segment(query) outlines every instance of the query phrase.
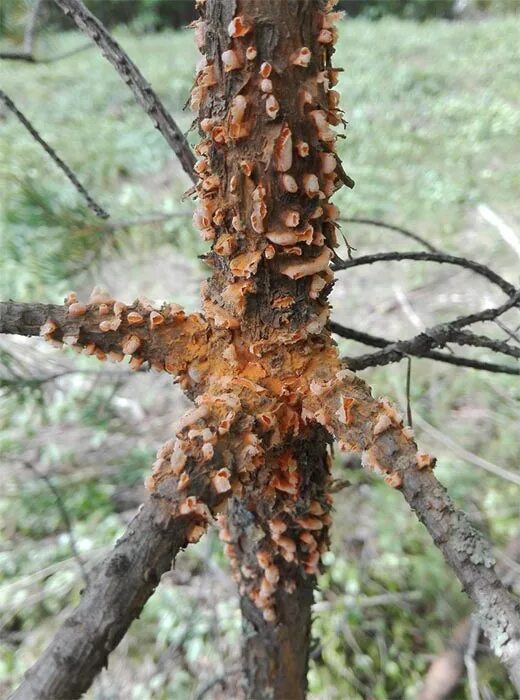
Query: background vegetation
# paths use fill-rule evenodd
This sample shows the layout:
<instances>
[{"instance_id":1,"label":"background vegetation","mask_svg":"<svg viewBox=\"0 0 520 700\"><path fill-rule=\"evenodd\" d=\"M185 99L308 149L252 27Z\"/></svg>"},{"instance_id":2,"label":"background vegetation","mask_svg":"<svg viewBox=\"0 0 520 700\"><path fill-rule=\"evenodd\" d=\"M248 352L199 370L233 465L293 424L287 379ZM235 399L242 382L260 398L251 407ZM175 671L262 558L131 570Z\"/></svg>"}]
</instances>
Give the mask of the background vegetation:
<instances>
[{"instance_id":1,"label":"background vegetation","mask_svg":"<svg viewBox=\"0 0 520 700\"><path fill-rule=\"evenodd\" d=\"M130 301L140 293L196 307L198 283L205 273L196 256L205 249L190 224L191 201L180 201L189 184L174 158L111 68L93 48L51 65L2 63L2 86L111 214L107 223L96 220L50 161L11 115L0 111L0 174L1 202L0 298L59 302L71 287L85 297L94 283L104 284L121 299ZM349 126L340 147L347 171L357 182L354 191L337 195L344 216L375 217L416 229L438 247L488 263L514 282L519 260L477 208L485 203L513 226L520 220L519 187L520 83L514 57L518 38L518 19L506 16L474 21L416 23L388 16L375 23L359 17L342 25L336 63L345 68L340 85ZM0 338L0 441L2 488L0 495L0 694L5 694L39 653L66 608L75 604L82 586L82 572L71 550L71 539L50 480L71 518L74 543L87 570L111 545L140 502L144 475L186 401L165 376L130 375L125 366L105 365L19 338ZM314 700L413 699L431 659L445 645L455 623L469 612L467 601L426 534L395 493L374 478L337 459L336 476L352 483L337 494L333 544L317 597L310 685ZM236 593L217 536L213 533L180 558L87 696L93 700L239 697L239 615ZM509 378L413 360L411 403L418 440L439 457L439 475L478 527L488 530L499 554L518 528L518 486L489 474L474 455L518 474L519 385ZM438 320L499 302L500 294L465 272L402 263L380 268L344 271L333 295L335 318L377 334L403 338ZM186 130L193 117L183 109L193 78L196 53L187 31L137 35L135 25L115 33ZM351 225L343 231L357 253L413 247L394 233ZM365 373L377 394L388 394L404 403L406 367L404 363ZM501 667L486 655L478 666L483 698L514 698ZM38 35L38 55L52 56L83 43L75 32L46 32ZM3 44L13 47L19 15ZM353 343L340 343L346 354L363 351ZM457 698L470 698L465 683L460 683ZM371 5L402 7L413 3L379 2ZM508 322L512 328L520 323L512 314ZM161 221L142 223L148 214Z\"/></svg>"}]
</instances>

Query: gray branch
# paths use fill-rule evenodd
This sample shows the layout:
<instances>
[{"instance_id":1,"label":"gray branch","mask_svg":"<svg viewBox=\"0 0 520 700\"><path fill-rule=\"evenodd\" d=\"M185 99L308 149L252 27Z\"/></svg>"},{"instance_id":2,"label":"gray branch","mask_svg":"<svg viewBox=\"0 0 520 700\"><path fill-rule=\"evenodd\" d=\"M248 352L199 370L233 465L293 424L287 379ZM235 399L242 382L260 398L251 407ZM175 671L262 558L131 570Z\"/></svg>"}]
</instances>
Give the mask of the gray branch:
<instances>
[{"instance_id":1,"label":"gray branch","mask_svg":"<svg viewBox=\"0 0 520 700\"><path fill-rule=\"evenodd\" d=\"M64 13L72 18L80 30L90 37L101 50L105 58L110 62L133 93L138 103L148 115L154 124L178 158L184 170L193 182L197 182L193 167L196 160L184 135L164 105L136 66L99 20L86 8L80 0L54 0Z\"/></svg>"},{"instance_id":2,"label":"gray branch","mask_svg":"<svg viewBox=\"0 0 520 700\"><path fill-rule=\"evenodd\" d=\"M40 135L31 123L25 116L16 106L9 96L0 89L0 99L15 116L35 140L39 144L66 176L76 189L85 199L89 208L99 217L105 219L110 216L91 196L68 165L60 158L56 152Z\"/></svg>"}]
</instances>

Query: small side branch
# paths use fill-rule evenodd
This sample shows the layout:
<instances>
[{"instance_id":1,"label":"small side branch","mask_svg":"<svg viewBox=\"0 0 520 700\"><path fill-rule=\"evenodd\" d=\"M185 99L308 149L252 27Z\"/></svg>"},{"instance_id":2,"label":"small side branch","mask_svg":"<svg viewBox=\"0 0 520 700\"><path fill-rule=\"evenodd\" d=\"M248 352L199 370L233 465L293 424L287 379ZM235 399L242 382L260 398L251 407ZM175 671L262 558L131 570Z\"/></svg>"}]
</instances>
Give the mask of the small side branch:
<instances>
[{"instance_id":1,"label":"small side branch","mask_svg":"<svg viewBox=\"0 0 520 700\"><path fill-rule=\"evenodd\" d=\"M472 271L484 277L504 291L509 296L514 296L517 290L514 286L488 267L482 264L464 257L455 256L443 253L421 252L415 252L390 252L364 256L354 259L337 263L333 266L335 270L344 270L364 265L368 265L380 262L420 261L433 262L441 264L449 264L461 267Z\"/></svg>"},{"instance_id":2,"label":"small side branch","mask_svg":"<svg viewBox=\"0 0 520 700\"><path fill-rule=\"evenodd\" d=\"M58 156L56 152L40 135L30 122L16 106L6 93L0 90L0 99L6 106L17 118L35 140L39 144L66 176L76 189L84 198L89 208L99 217L105 219L110 216L91 196L68 165Z\"/></svg>"},{"instance_id":3,"label":"small side branch","mask_svg":"<svg viewBox=\"0 0 520 700\"><path fill-rule=\"evenodd\" d=\"M467 358L462 358L432 351L432 348L441 346L448 342L479 347L484 347L518 358L520 354L517 348L509 344L461 330L465 326L484 321L492 321L516 305L520 299L520 291L515 291L508 301L501 305L455 319L451 322L434 326L408 340L393 342L383 338L347 328L337 323L331 323L331 331L339 335L369 345L382 348L379 352L371 353L348 359L349 368L354 371L397 362L409 355L437 360L444 362L493 371L515 374L520 373L517 368L481 362Z\"/></svg>"},{"instance_id":4,"label":"small side branch","mask_svg":"<svg viewBox=\"0 0 520 700\"><path fill-rule=\"evenodd\" d=\"M418 243L432 253L439 253L440 251L432 245L424 238L417 234L409 230L399 226L387 223L383 221L368 218L352 217L339 217L338 222L357 224L362 224L393 231Z\"/></svg>"},{"instance_id":5,"label":"small side branch","mask_svg":"<svg viewBox=\"0 0 520 700\"><path fill-rule=\"evenodd\" d=\"M334 375L328 382L315 385L313 395L308 397L306 408L335 435L341 449L362 453L362 465L368 470L383 475L387 484L400 490L408 504L426 528L477 609L479 620L493 650L505 665L516 689L520 691L520 608L518 598L509 592L498 576L489 543L470 523L464 513L456 509L445 489L436 478L433 472L435 461L430 455L418 453L410 428L404 427L401 416L388 400L372 398L369 387L349 370L343 370Z\"/></svg>"},{"instance_id":6,"label":"small side branch","mask_svg":"<svg viewBox=\"0 0 520 700\"><path fill-rule=\"evenodd\" d=\"M54 0L64 13L72 18L80 30L90 37L101 50L106 59L110 62L133 93L138 103L149 116L155 126L163 136L168 144L177 156L183 168L193 183L197 182L193 168L195 163L195 158L185 137L172 117L137 67L103 25L83 4L80 0Z\"/></svg>"}]
</instances>

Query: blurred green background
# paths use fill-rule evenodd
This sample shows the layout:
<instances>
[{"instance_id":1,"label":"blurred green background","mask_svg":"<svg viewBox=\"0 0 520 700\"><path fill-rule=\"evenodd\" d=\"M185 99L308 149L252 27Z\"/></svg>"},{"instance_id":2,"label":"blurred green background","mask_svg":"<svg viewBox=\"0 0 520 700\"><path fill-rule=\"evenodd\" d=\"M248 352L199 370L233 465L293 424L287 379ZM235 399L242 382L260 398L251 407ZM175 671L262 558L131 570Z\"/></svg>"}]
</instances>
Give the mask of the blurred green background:
<instances>
[{"instance_id":1,"label":"blurred green background","mask_svg":"<svg viewBox=\"0 0 520 700\"><path fill-rule=\"evenodd\" d=\"M518 279L518 254L499 232L506 225L520 241L520 94L518 2L378 0L346 3L352 16L341 24L335 63L344 68L339 89L349 125L338 145L347 171L356 181L356 189L336 195L343 215L376 218L414 229L439 248L487 263L513 283ZM84 299L94 284L102 284L124 302L140 294L198 307L198 285L206 273L196 256L206 249L191 225L192 202L181 197L190 184L171 152L95 47L52 63L0 62L0 84L111 215L107 222L96 219L50 160L7 110L0 107L0 299L58 302L72 288ZM50 481L70 515L75 544L87 569L102 557L129 520L143 496L142 479L186 402L168 377L130 374L124 365L106 365L26 339L0 337L0 470L3 486L0 496L0 696L8 693L79 596L83 581ZM414 699L431 659L447 644L454 626L471 610L461 588L399 495L338 457L334 472L352 483L336 495L332 546L316 597L309 696L314 700ZM215 532L181 556L86 697L98 700L240 697L240 620L236 593ZM475 524L492 538L499 561L507 561L506 546L518 536L519 486L489 473L489 463L499 465L519 479L520 386L516 378L412 360L411 405L418 442L439 457L438 475ZM410 336L436 322L501 302L501 293L467 272L419 263L401 263L342 272L333 294L334 318L353 327L394 338ZM186 132L194 116L183 109L192 83L197 55L189 32L170 28L186 22L187 3L143 1L93 3ZM46 59L81 46L86 40L46 7L37 28L35 54ZM368 226L346 225L342 229L358 255L383 250L418 248L397 234ZM31 3L20 0L2 0L0 51L19 48ZM515 695L498 663L484 651L477 664L481 697L511 700ZM362 373L378 393L405 402L406 367L404 363ZM366 350L352 342L339 341L343 353L353 355ZM519 312L511 312L503 321L512 330L520 324ZM455 698L471 698L464 677ZM487 351L466 354L492 361ZM484 329L500 337L500 328Z\"/></svg>"}]
</instances>

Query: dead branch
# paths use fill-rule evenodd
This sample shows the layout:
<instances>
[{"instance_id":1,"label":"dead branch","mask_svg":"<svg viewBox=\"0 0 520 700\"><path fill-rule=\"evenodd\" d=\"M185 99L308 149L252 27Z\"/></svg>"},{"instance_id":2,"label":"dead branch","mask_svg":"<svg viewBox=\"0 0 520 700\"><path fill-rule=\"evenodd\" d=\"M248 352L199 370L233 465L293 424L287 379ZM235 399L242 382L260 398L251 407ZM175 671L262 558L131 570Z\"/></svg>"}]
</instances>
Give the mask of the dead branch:
<instances>
[{"instance_id":1,"label":"dead branch","mask_svg":"<svg viewBox=\"0 0 520 700\"><path fill-rule=\"evenodd\" d=\"M91 196L68 165L58 156L56 152L40 135L30 122L16 106L6 93L0 90L0 99L15 116L31 135L42 147L55 163L59 167L76 189L85 199L89 208L99 217L105 219L110 216Z\"/></svg>"},{"instance_id":2,"label":"dead branch","mask_svg":"<svg viewBox=\"0 0 520 700\"><path fill-rule=\"evenodd\" d=\"M368 367L379 366L399 361L408 355L423 357L469 366L472 361L466 358L459 358L444 356L431 357L431 349L443 345L447 342L455 342L461 345L470 345L483 346L515 357L519 356L517 349L504 343L466 332L460 334L460 329L465 326L484 321L491 321L498 317L517 304L520 299L520 289L512 295L502 306L489 308L479 312L459 317L448 323L438 325L430 328L409 340L397 341L385 346L382 350L348 359L350 369L357 371ZM344 337L350 337L355 340L359 338L364 338L361 342L369 341L371 345L380 344L384 339L346 329L339 324L333 324L333 331ZM504 371L516 375L519 371L514 368L504 370L503 366L481 366L477 368L493 371Z\"/></svg>"},{"instance_id":3,"label":"dead branch","mask_svg":"<svg viewBox=\"0 0 520 700\"><path fill-rule=\"evenodd\" d=\"M50 64L75 55L89 49L93 48L93 44L89 42L72 49L63 52L53 56L43 57L38 57L33 54L28 54L22 51L14 52L0 52L0 60L15 60L37 64Z\"/></svg>"},{"instance_id":4,"label":"dead branch","mask_svg":"<svg viewBox=\"0 0 520 700\"><path fill-rule=\"evenodd\" d=\"M354 217L340 217L337 221L344 223L363 224L389 230L396 232L420 244L432 253L440 253L441 251L433 246L424 238L408 229L385 222L380 220L376 220L368 218Z\"/></svg>"},{"instance_id":5,"label":"dead branch","mask_svg":"<svg viewBox=\"0 0 520 700\"><path fill-rule=\"evenodd\" d=\"M482 264L464 257L450 255L445 253L415 252L402 252L392 251L378 254L362 256L358 258L346 261L338 262L332 267L336 270L344 270L364 265L368 265L379 262L422 261L434 262L441 264L449 264L468 269L486 278L491 282L496 285L509 296L514 296L517 290L514 286L488 267Z\"/></svg>"},{"instance_id":6,"label":"dead branch","mask_svg":"<svg viewBox=\"0 0 520 700\"><path fill-rule=\"evenodd\" d=\"M90 37L101 50L105 58L110 62L133 93L138 103L142 107L178 158L183 169L194 183L196 179L194 171L195 158L185 137L167 109L136 66L99 20L78 0L54 0L64 13L72 18L80 30Z\"/></svg>"},{"instance_id":7,"label":"dead branch","mask_svg":"<svg viewBox=\"0 0 520 700\"><path fill-rule=\"evenodd\" d=\"M475 360L473 359L436 351L413 351L409 350L407 354L404 354L391 360L388 364L394 362L398 362L410 355L433 360L449 364L493 372L511 374L516 375L520 374L520 369L504 365ZM397 341L391 340L346 327L334 321L329 321L329 327L331 332L344 338L356 341L369 346L383 348L395 345ZM356 362L358 358L344 358L349 362ZM360 357L372 357L371 353ZM373 365L367 365L368 368Z\"/></svg>"}]
</instances>

